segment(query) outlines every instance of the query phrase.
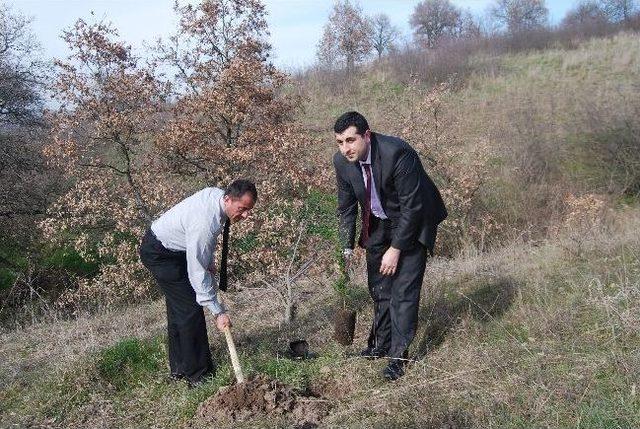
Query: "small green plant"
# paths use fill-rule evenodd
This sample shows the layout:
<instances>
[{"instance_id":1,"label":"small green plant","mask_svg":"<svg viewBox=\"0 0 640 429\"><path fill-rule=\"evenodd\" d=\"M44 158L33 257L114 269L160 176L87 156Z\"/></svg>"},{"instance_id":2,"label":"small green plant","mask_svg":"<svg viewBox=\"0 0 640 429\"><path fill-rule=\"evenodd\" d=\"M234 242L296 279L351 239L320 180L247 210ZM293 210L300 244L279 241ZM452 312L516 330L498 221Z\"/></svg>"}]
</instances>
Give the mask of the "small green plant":
<instances>
[{"instance_id":1,"label":"small green plant","mask_svg":"<svg viewBox=\"0 0 640 429\"><path fill-rule=\"evenodd\" d=\"M366 301L368 293L364 288L359 287L352 281L350 273L343 256L341 249L337 249L335 256L338 263L339 273L337 279L331 284L336 293L338 302L340 303L343 309L356 310L360 309Z\"/></svg>"},{"instance_id":2,"label":"small green plant","mask_svg":"<svg viewBox=\"0 0 640 429\"><path fill-rule=\"evenodd\" d=\"M335 257L338 262L339 273L337 278L332 284L332 286L337 295L338 300L342 303L343 308L347 309L347 304L349 295L350 283L350 277L346 266L346 262L341 252L341 248L337 248Z\"/></svg>"}]
</instances>

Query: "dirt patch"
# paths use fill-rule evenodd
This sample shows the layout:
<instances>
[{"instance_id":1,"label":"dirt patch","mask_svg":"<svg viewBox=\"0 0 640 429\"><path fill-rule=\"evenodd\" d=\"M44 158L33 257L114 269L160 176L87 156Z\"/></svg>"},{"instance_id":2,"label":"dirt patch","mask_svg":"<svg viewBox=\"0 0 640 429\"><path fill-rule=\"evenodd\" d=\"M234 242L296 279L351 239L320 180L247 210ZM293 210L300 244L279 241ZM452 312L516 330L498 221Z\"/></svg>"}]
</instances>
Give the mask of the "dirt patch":
<instances>
[{"instance_id":1,"label":"dirt patch","mask_svg":"<svg viewBox=\"0 0 640 429\"><path fill-rule=\"evenodd\" d=\"M291 419L295 427L309 429L317 427L320 421L328 414L330 402L309 392L303 392L282 384L265 376L260 375L249 379L241 384L236 384L222 389L199 406L197 417L207 423L245 421L258 417L273 416L283 416Z\"/></svg>"},{"instance_id":2,"label":"dirt patch","mask_svg":"<svg viewBox=\"0 0 640 429\"><path fill-rule=\"evenodd\" d=\"M334 319L334 339L342 345L347 346L352 344L355 330L356 320L356 311L341 309L336 312Z\"/></svg>"},{"instance_id":3,"label":"dirt patch","mask_svg":"<svg viewBox=\"0 0 640 429\"><path fill-rule=\"evenodd\" d=\"M310 393L315 397L327 399L331 401L339 401L345 399L353 392L356 387L351 380L347 381L331 378L324 378L316 381L309 389Z\"/></svg>"}]
</instances>

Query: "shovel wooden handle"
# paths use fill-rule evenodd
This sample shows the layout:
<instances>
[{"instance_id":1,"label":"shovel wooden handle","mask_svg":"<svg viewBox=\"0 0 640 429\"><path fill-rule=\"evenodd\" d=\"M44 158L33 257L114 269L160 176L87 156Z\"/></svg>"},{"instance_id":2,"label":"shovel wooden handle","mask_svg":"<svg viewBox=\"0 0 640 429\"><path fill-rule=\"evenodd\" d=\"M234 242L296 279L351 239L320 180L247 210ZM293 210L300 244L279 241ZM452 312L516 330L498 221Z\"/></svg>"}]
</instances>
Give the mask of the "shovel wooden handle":
<instances>
[{"instance_id":1,"label":"shovel wooden handle","mask_svg":"<svg viewBox=\"0 0 640 429\"><path fill-rule=\"evenodd\" d=\"M238 357L235 345L229 327L225 327L223 330L227 343L231 359L232 364L237 381L237 383L244 383L244 378Z\"/></svg>"}]
</instances>

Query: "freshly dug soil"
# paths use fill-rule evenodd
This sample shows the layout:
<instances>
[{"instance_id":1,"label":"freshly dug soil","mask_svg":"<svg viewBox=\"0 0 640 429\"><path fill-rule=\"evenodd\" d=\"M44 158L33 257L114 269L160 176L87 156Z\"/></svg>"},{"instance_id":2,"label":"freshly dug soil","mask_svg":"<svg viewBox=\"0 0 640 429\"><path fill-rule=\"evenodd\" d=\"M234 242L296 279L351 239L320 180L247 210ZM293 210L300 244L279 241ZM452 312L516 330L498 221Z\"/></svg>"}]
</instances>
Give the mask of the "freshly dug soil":
<instances>
[{"instance_id":1,"label":"freshly dug soil","mask_svg":"<svg viewBox=\"0 0 640 429\"><path fill-rule=\"evenodd\" d=\"M214 395L201 404L197 412L197 417L207 423L245 421L258 417L271 416L289 416L297 428L315 428L328 413L329 407L328 401L314 396L309 393L301 392L262 375L248 379L243 383L234 385L221 389Z\"/></svg>"},{"instance_id":2,"label":"freshly dug soil","mask_svg":"<svg viewBox=\"0 0 640 429\"><path fill-rule=\"evenodd\" d=\"M357 312L343 309L339 309L336 313L334 319L334 339L342 345L347 346L352 344L354 336L356 320L356 313Z\"/></svg>"}]
</instances>

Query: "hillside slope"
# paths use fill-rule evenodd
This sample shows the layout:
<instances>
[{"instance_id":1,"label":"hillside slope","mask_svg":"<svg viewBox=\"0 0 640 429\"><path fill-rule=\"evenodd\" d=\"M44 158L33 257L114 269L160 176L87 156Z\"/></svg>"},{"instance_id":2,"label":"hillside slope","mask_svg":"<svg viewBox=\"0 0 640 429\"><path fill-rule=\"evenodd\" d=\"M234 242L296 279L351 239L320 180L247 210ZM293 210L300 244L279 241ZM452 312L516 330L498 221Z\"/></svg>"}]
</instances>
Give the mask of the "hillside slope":
<instances>
[{"instance_id":1,"label":"hillside slope","mask_svg":"<svg viewBox=\"0 0 640 429\"><path fill-rule=\"evenodd\" d=\"M313 391L331 408L319 427L529 428L533 427L640 428L640 335L640 213L632 200L633 193L617 188L619 181L601 175L590 151L624 142L637 145L636 130L640 45L636 36L623 35L589 42L576 51L552 51L477 61L493 64L471 78L460 90L448 93L442 123L462 147L484 140L494 148L485 202L503 201L495 212L510 227L547 228L534 240L512 238L501 247L480 254L469 247L458 258L436 258L427 265L418 335L410 353L413 360L405 377L389 385L379 374L385 362L363 360L355 356L366 340L371 315L361 261L355 281L360 310L354 345L345 349L331 340L335 298L330 286L336 281L317 271L296 286L300 299L297 319L291 326L281 323L283 310L271 289L242 289L224 296L234 315L234 334L245 373L264 374L292 386ZM164 303L160 301L66 321L44 322L0 334L0 427L212 427L194 417L200 404L233 379L223 337L211 328L209 334L219 372L214 379L195 389L167 380L167 359L164 347ZM378 71L361 82L348 97L333 97L318 89L308 88L312 102L300 122L317 131L327 128L326 162L332 150L328 128L336 114L353 107L368 115L376 128L392 133L401 131L396 120L410 114L425 93L399 85ZM610 195L610 206L600 208L594 216L556 214L548 203L565 198L564 192ZM263 415L241 423L217 422L216 427L291 427L302 423L294 417ZM282 355L290 339L307 338L315 358L293 362ZM621 139L617 133L627 122L630 132ZM515 168L530 168L530 175L514 174Z\"/></svg>"}]
</instances>

